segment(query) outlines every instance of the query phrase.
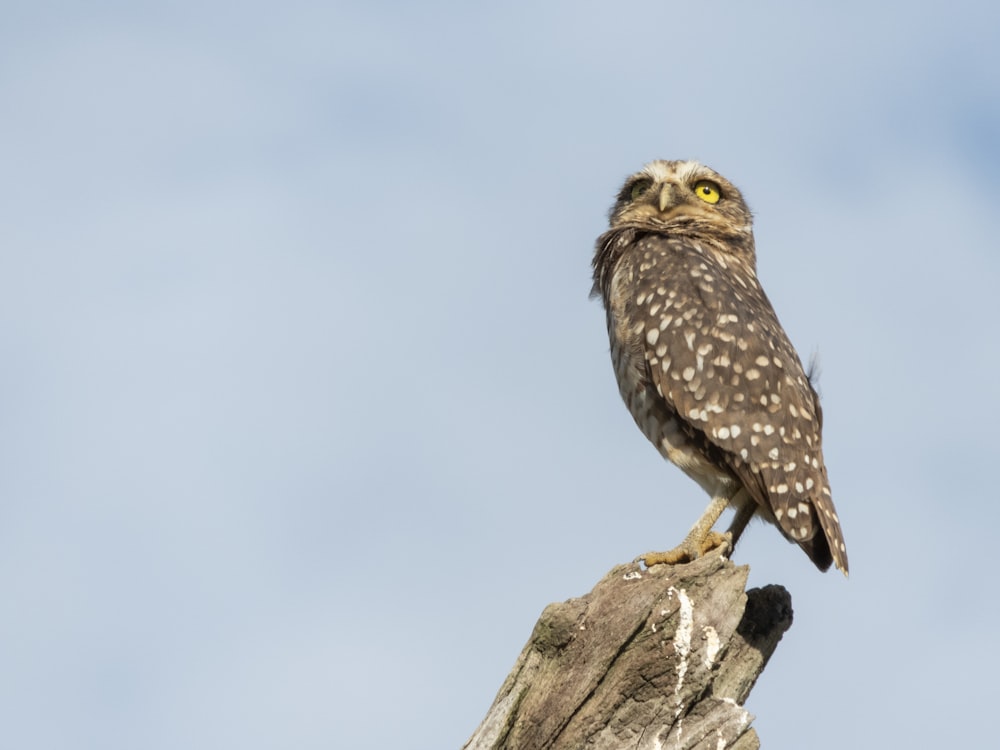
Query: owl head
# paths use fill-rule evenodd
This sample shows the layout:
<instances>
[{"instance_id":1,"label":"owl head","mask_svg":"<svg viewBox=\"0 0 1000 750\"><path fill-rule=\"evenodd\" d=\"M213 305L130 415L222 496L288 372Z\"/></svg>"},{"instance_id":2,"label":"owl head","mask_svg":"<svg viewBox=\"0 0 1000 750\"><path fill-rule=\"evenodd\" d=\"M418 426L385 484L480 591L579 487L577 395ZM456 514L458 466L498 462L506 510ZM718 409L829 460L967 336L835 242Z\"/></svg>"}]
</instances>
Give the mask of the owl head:
<instances>
[{"instance_id":1,"label":"owl head","mask_svg":"<svg viewBox=\"0 0 1000 750\"><path fill-rule=\"evenodd\" d=\"M650 163L625 181L609 214L611 229L627 227L687 235L707 235L735 240L752 238L752 214L738 189L728 180L710 168L695 161L670 161L658 160Z\"/></svg>"}]
</instances>

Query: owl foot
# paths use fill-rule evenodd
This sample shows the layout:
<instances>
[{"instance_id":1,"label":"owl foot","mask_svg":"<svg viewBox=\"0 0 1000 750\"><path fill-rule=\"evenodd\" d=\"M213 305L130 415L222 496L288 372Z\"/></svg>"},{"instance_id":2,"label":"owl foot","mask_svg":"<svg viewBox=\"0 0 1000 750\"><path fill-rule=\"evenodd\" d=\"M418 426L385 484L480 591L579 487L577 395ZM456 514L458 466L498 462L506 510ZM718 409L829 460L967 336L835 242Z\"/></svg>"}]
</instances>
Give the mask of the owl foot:
<instances>
[{"instance_id":1,"label":"owl foot","mask_svg":"<svg viewBox=\"0 0 1000 750\"><path fill-rule=\"evenodd\" d=\"M723 533L709 531L702 539L688 537L679 545L671 550L663 552L651 552L636 558L635 562L643 562L647 568L660 564L666 564L671 565L691 562L704 555L717 549L724 557L733 549L732 536L729 532Z\"/></svg>"}]
</instances>

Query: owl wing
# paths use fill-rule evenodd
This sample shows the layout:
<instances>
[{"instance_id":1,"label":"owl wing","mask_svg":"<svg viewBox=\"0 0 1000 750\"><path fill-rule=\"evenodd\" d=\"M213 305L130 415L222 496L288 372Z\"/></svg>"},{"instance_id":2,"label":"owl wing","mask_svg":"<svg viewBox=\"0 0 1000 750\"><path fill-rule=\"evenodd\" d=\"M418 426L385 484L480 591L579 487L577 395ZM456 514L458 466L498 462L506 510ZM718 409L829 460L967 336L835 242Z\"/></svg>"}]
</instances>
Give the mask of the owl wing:
<instances>
[{"instance_id":1,"label":"owl wing","mask_svg":"<svg viewBox=\"0 0 1000 750\"><path fill-rule=\"evenodd\" d=\"M634 271L637 285L634 314L645 322L641 340L649 378L659 394L682 421L688 433L714 461L728 467L762 508L769 512L787 537L805 547L818 563L830 561L826 536L815 533L823 524L816 510L830 494L821 452L821 419L818 398L770 303L753 275L739 274L717 252L689 239L648 235L640 240Z\"/></svg>"}]
</instances>

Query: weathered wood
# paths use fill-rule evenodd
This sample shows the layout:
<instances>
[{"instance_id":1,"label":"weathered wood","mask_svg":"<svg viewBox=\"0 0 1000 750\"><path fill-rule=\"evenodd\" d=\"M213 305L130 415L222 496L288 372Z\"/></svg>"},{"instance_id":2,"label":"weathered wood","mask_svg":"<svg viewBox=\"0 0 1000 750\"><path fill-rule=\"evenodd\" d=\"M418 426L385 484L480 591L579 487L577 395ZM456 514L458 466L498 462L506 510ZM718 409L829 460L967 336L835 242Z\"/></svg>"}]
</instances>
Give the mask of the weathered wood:
<instances>
[{"instance_id":1,"label":"weathered wood","mask_svg":"<svg viewBox=\"0 0 1000 750\"><path fill-rule=\"evenodd\" d=\"M717 555L709 555L689 564L642 569L636 563L613 568L587 596L547 606L483 722L465 745L466 750L562 750L635 748L722 749L749 750L760 746L749 715L742 705L792 619L791 600L786 590L776 585L744 592L749 568L737 566Z\"/></svg>"}]
</instances>

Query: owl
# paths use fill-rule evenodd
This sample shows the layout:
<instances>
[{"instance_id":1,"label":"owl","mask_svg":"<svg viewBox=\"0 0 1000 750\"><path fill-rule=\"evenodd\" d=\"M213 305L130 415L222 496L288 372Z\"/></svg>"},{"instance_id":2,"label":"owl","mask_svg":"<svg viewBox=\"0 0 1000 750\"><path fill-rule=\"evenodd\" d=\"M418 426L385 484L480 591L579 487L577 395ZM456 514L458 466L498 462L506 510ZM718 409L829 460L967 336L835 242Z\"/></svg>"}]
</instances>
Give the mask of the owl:
<instances>
[{"instance_id":1,"label":"owl","mask_svg":"<svg viewBox=\"0 0 1000 750\"><path fill-rule=\"evenodd\" d=\"M695 161L654 161L625 181L610 212L610 228L597 239L593 263L593 295L601 298L605 307L612 362L621 395L640 430L661 454L701 485L713 499L678 548L641 556L646 565L687 562L717 548L729 552L754 515L774 524L787 539L798 545L821 571L834 563L846 576L849 564L839 520L833 503L822 451L822 415L818 396L758 280L751 213L738 189L715 171ZM712 531L721 514L731 505L736 513L726 534Z\"/></svg>"}]
</instances>

